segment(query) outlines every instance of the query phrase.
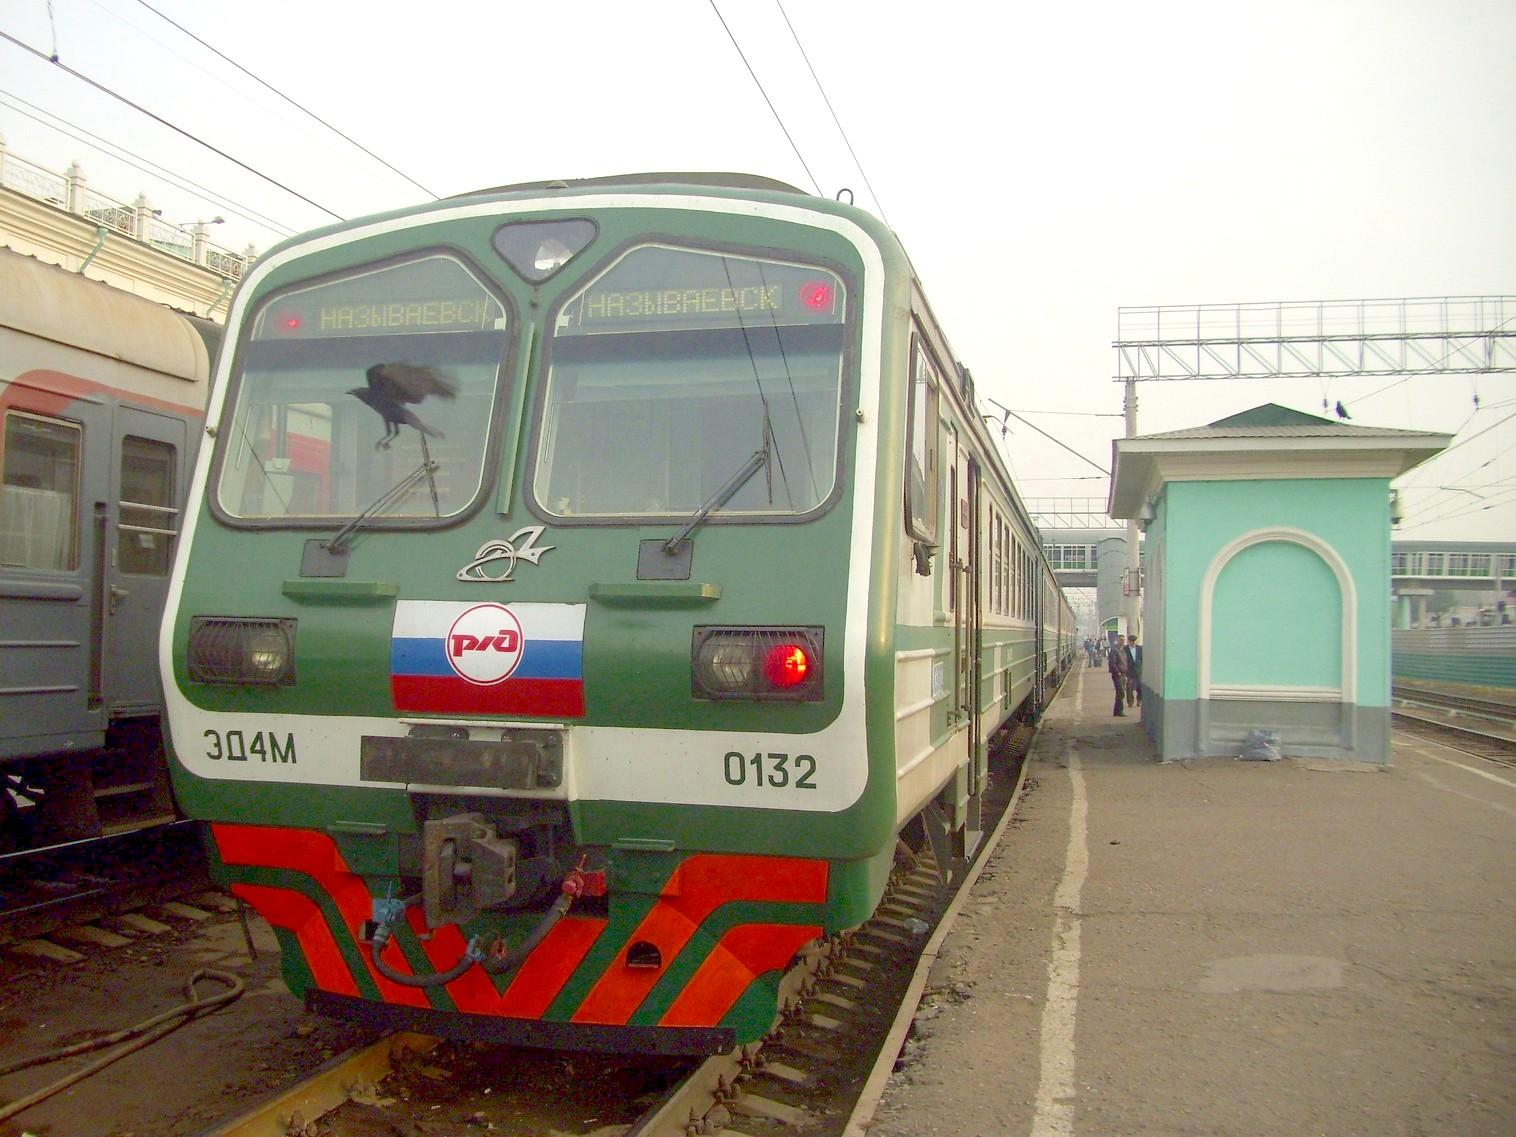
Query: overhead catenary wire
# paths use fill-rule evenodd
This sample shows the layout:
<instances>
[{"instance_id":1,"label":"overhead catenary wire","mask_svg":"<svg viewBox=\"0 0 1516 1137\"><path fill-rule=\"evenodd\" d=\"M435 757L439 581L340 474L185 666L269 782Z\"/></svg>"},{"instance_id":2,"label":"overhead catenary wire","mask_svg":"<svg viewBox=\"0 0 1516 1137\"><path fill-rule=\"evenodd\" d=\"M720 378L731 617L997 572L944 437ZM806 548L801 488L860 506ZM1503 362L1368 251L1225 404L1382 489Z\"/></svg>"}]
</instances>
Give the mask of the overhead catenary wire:
<instances>
[{"instance_id":1,"label":"overhead catenary wire","mask_svg":"<svg viewBox=\"0 0 1516 1137\"><path fill-rule=\"evenodd\" d=\"M710 6L750 75L805 172L817 196L823 196L819 184L778 111L758 77L735 35L717 6L715 0L707 0Z\"/></svg>"},{"instance_id":2,"label":"overhead catenary wire","mask_svg":"<svg viewBox=\"0 0 1516 1137\"><path fill-rule=\"evenodd\" d=\"M1477 504L1471 504L1464 498L1451 498L1442 495L1416 509L1408 510L1401 520L1401 527L1418 527L1494 508L1502 508L1516 503L1508 499L1516 489L1506 489L1486 497L1476 494L1482 500ZM1444 495L1451 491L1457 492L1458 487L1425 487L1426 492ZM1402 487L1411 492L1416 492L1424 487ZM1431 509L1440 509L1444 511L1425 517Z\"/></svg>"},{"instance_id":3,"label":"overhead catenary wire","mask_svg":"<svg viewBox=\"0 0 1516 1137\"><path fill-rule=\"evenodd\" d=\"M992 399L987 399L990 404L997 407L1008 416L1016 419L1099 471L1109 479L1111 472L1081 453L1008 408Z\"/></svg>"},{"instance_id":4,"label":"overhead catenary wire","mask_svg":"<svg viewBox=\"0 0 1516 1137\"><path fill-rule=\"evenodd\" d=\"M440 196L338 128L221 51L199 36L144 0L136 0L140 5L272 93L361 151L410 184L435 200Z\"/></svg>"},{"instance_id":5,"label":"overhead catenary wire","mask_svg":"<svg viewBox=\"0 0 1516 1137\"><path fill-rule=\"evenodd\" d=\"M1461 499L1451 502L1440 500L1433 504L1451 507L1445 512L1416 521L1409 517L1402 519L1402 528L1414 528L1457 519L1493 509L1505 509L1516 505L1516 487L1496 495L1478 504L1467 504Z\"/></svg>"},{"instance_id":6,"label":"overhead catenary wire","mask_svg":"<svg viewBox=\"0 0 1516 1137\"><path fill-rule=\"evenodd\" d=\"M875 190L849 138L801 41L780 0L775 0L776 5L801 55L843 141L863 181L879 212L880 218L889 226L889 221L881 199Z\"/></svg>"},{"instance_id":7,"label":"overhead catenary wire","mask_svg":"<svg viewBox=\"0 0 1516 1137\"><path fill-rule=\"evenodd\" d=\"M1073 415L1080 418L1123 418L1127 417L1119 411L1029 411L1024 406L1017 411L1011 411L1011 414L1060 414ZM1001 406L1002 412L1007 409L997 403L993 405ZM995 402L992 398L989 402Z\"/></svg>"},{"instance_id":8,"label":"overhead catenary wire","mask_svg":"<svg viewBox=\"0 0 1516 1137\"><path fill-rule=\"evenodd\" d=\"M49 63L66 73L169 129L316 209L339 221L346 220L344 216L324 206L282 182L244 162L201 138L190 131L173 123L100 82L78 71L4 31L0 29L0 38Z\"/></svg>"},{"instance_id":9,"label":"overhead catenary wire","mask_svg":"<svg viewBox=\"0 0 1516 1137\"><path fill-rule=\"evenodd\" d=\"M1472 442L1516 418L1516 410L1465 438L1458 440L1436 455L1432 461L1441 460L1454 451ZM1432 509L1448 504L1440 499L1431 501L1415 510L1408 512L1404 520L1408 522ZM1446 492L1441 487L1421 487L1408 484L1400 488L1411 490L1428 490L1432 492ZM1466 477L1491 464L1500 455L1496 455L1470 470ZM1438 520L1443 518L1432 518L1427 520ZM1425 524L1425 520L1416 524ZM1453 489L1462 488L1454 485Z\"/></svg>"},{"instance_id":10,"label":"overhead catenary wire","mask_svg":"<svg viewBox=\"0 0 1516 1137\"><path fill-rule=\"evenodd\" d=\"M130 150L108 141L88 130L11 92L0 89L0 105L8 106L12 111L85 144L114 159L186 192L198 195L227 211L284 236L290 236L297 230L175 173ZM7 99L14 100L22 106L7 103Z\"/></svg>"}]
</instances>

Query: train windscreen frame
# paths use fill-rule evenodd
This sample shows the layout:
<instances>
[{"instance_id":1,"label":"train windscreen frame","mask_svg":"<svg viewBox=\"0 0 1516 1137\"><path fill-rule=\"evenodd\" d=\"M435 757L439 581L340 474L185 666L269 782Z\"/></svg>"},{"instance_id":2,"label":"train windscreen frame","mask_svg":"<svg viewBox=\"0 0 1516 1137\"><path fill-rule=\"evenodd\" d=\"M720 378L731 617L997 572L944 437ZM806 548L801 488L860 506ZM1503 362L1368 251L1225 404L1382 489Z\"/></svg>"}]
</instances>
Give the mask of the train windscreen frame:
<instances>
[{"instance_id":1,"label":"train windscreen frame","mask_svg":"<svg viewBox=\"0 0 1516 1137\"><path fill-rule=\"evenodd\" d=\"M848 383L848 286L839 268L763 254L646 241L623 250L603 271L567 297L555 311L546 383L537 418L529 492L538 513L561 523L680 518L697 509L750 464L752 470L711 519L788 520L814 515L835 496L844 441L840 424Z\"/></svg>"},{"instance_id":2,"label":"train windscreen frame","mask_svg":"<svg viewBox=\"0 0 1516 1137\"><path fill-rule=\"evenodd\" d=\"M509 386L504 367L516 323L499 295L459 258L441 251L373 265L281 290L260 303L241 353L230 415L220 437L214 501L223 517L235 523L268 524L327 522L357 515L392 494L371 521L446 521L467 512L478 498L489 472L493 423Z\"/></svg>"}]
</instances>

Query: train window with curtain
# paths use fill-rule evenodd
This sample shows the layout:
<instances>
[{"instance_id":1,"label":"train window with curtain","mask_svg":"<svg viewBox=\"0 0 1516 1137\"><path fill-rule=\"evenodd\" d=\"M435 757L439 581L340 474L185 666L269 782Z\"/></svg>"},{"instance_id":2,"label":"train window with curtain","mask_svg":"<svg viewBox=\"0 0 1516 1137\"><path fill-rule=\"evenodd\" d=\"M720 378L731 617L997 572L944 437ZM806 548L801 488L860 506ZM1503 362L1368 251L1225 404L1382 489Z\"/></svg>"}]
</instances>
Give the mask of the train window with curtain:
<instances>
[{"instance_id":1,"label":"train window with curtain","mask_svg":"<svg viewBox=\"0 0 1516 1137\"><path fill-rule=\"evenodd\" d=\"M5 417L3 473L0 477L0 565L30 569L71 571L77 568L78 501L82 431L77 424L19 412L8 412Z\"/></svg>"},{"instance_id":2,"label":"train window with curtain","mask_svg":"<svg viewBox=\"0 0 1516 1137\"><path fill-rule=\"evenodd\" d=\"M1013 576L1012 580L1013 592L1013 615L1019 619L1025 617L1023 600L1024 594L1023 577L1024 579L1022 550L1019 537L1013 537L1012 548Z\"/></svg>"},{"instance_id":3,"label":"train window with curtain","mask_svg":"<svg viewBox=\"0 0 1516 1137\"><path fill-rule=\"evenodd\" d=\"M441 254L372 265L281 292L262 302L240 354L233 415L220 433L215 503L227 517L256 522L348 518L380 505L373 521L443 519L463 513L479 494L492 450L490 429L500 397L510 323L501 301L459 259Z\"/></svg>"},{"instance_id":4,"label":"train window with curtain","mask_svg":"<svg viewBox=\"0 0 1516 1137\"><path fill-rule=\"evenodd\" d=\"M1008 523L997 515L997 523L995 551L995 612L1000 615L1006 615L1008 606L1006 575L1007 546L1009 531Z\"/></svg>"},{"instance_id":5,"label":"train window with curtain","mask_svg":"<svg viewBox=\"0 0 1516 1137\"><path fill-rule=\"evenodd\" d=\"M838 484L845 383L847 296L843 277L825 267L749 255L661 245L643 245L629 250L556 309L546 389L536 440L532 498L540 513L563 519L683 518L724 492L729 495L711 520L796 516L814 512L830 500Z\"/></svg>"},{"instance_id":6,"label":"train window with curtain","mask_svg":"<svg viewBox=\"0 0 1516 1137\"><path fill-rule=\"evenodd\" d=\"M175 448L165 443L126 435L122 440L121 473L118 530L118 564L121 572L136 575L167 576L172 562L174 539L177 533L178 510L173 505L175 474Z\"/></svg>"},{"instance_id":7,"label":"train window with curtain","mask_svg":"<svg viewBox=\"0 0 1516 1137\"><path fill-rule=\"evenodd\" d=\"M913 339L907 429L907 484L905 488L907 531L918 540L934 544L937 534L938 484L939 472L937 458L939 377L919 339Z\"/></svg>"},{"instance_id":8,"label":"train window with curtain","mask_svg":"<svg viewBox=\"0 0 1516 1137\"><path fill-rule=\"evenodd\" d=\"M1001 551L1000 543L1001 523L999 514L992 508L990 512L991 522L991 530L989 560L989 570L986 583L989 596L988 608L991 613L998 614L1000 605L1000 580L999 571Z\"/></svg>"}]
</instances>

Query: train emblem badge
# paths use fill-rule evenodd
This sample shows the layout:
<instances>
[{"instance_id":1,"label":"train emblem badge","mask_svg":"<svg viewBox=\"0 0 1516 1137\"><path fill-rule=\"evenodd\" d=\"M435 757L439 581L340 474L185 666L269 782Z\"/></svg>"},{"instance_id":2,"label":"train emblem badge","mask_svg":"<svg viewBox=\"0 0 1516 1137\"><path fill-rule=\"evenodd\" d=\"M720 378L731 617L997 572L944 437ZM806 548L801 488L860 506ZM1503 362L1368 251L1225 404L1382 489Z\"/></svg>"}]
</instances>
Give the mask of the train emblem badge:
<instances>
[{"instance_id":1,"label":"train emblem badge","mask_svg":"<svg viewBox=\"0 0 1516 1137\"><path fill-rule=\"evenodd\" d=\"M471 683L490 685L508 678L516 669L522 659L523 636L520 624L510 609L498 604L487 603L473 606L458 616L448 631L446 641L448 663L456 674Z\"/></svg>"},{"instance_id":2,"label":"train emblem badge","mask_svg":"<svg viewBox=\"0 0 1516 1137\"><path fill-rule=\"evenodd\" d=\"M399 601L396 606L391 639L391 688L395 709L402 712L523 715L559 718L584 716L583 645L585 605L541 603L512 604L440 601Z\"/></svg>"},{"instance_id":3,"label":"train emblem badge","mask_svg":"<svg viewBox=\"0 0 1516 1137\"><path fill-rule=\"evenodd\" d=\"M534 565L539 564L543 554L557 547L536 545L545 528L542 524L520 528L508 538L487 541L477 549L473 560L456 573L457 580L468 582L510 582L517 562L524 559ZM491 575L485 567L505 561L504 571L498 575Z\"/></svg>"}]
</instances>

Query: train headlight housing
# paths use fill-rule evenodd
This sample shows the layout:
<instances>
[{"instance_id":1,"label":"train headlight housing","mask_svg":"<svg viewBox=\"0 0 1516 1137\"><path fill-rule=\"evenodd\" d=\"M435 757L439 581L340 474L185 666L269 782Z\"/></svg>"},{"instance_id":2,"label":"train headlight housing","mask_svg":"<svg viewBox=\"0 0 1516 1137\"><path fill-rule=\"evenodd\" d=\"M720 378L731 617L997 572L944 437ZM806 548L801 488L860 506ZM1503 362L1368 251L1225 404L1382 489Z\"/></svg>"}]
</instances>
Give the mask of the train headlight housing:
<instances>
[{"instance_id":1,"label":"train headlight housing","mask_svg":"<svg viewBox=\"0 0 1516 1137\"><path fill-rule=\"evenodd\" d=\"M751 627L707 626L694 628L692 652L692 685L695 698L711 700L730 699L796 701L819 701L823 696L822 656L823 630L818 627Z\"/></svg>"},{"instance_id":2,"label":"train headlight housing","mask_svg":"<svg viewBox=\"0 0 1516 1137\"><path fill-rule=\"evenodd\" d=\"M294 643L297 621L293 619L196 616L192 618L189 639L188 664L189 678L196 682L224 685L290 685L295 682Z\"/></svg>"}]
</instances>

